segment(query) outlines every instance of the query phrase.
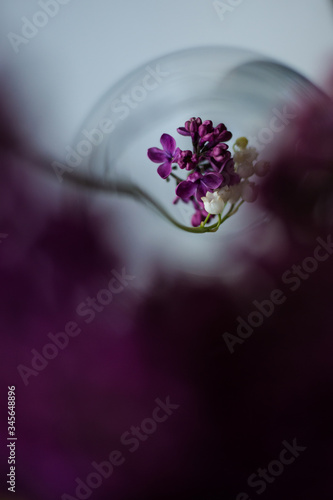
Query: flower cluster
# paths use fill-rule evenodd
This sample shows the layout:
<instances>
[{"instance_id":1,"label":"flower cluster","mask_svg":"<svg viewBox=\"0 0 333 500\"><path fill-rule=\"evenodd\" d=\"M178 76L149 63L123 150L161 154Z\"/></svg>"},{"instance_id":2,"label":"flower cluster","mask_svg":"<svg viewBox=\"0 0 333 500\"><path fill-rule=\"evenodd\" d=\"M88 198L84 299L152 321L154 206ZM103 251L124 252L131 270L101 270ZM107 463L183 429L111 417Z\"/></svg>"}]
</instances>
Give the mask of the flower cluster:
<instances>
[{"instance_id":1,"label":"flower cluster","mask_svg":"<svg viewBox=\"0 0 333 500\"><path fill-rule=\"evenodd\" d=\"M168 134L162 134L160 141L163 149L153 147L148 149L147 153L149 160L160 164L157 170L158 174L164 179L175 178L177 184L175 204L179 202L192 203L195 211L191 221L193 227L203 226L216 215L220 216L217 228L223 221L221 216L226 204L229 202L230 208L226 218L236 212L243 201L252 202L257 198L257 186L248 179L255 174L259 176L265 175L268 168L267 162L257 161L258 153L254 148L248 147L248 141L244 137L237 139L234 145L234 154L232 155L226 142L233 138L231 133L222 122L215 127L211 120L202 121L200 117L193 117L177 130L180 135L190 137L192 141L192 150L182 150L178 147L174 138ZM182 179L174 172L178 167L188 173L186 179Z\"/></svg>"}]
</instances>

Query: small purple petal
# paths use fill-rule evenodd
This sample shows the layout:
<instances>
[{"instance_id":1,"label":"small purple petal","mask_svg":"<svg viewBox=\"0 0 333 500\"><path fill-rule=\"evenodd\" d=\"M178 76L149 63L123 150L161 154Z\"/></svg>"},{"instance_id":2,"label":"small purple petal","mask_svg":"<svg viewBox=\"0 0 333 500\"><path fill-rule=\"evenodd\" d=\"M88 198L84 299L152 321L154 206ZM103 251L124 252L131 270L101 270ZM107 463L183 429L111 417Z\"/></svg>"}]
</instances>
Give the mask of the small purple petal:
<instances>
[{"instance_id":1,"label":"small purple petal","mask_svg":"<svg viewBox=\"0 0 333 500\"><path fill-rule=\"evenodd\" d=\"M155 147L148 149L147 154L148 158L155 163L160 163L165 161L166 157L166 155L165 151Z\"/></svg>"},{"instance_id":2,"label":"small purple petal","mask_svg":"<svg viewBox=\"0 0 333 500\"><path fill-rule=\"evenodd\" d=\"M231 185L231 186L239 183L241 179L240 180L240 176L236 173L232 173L230 176L229 184L227 185Z\"/></svg>"},{"instance_id":3,"label":"small purple petal","mask_svg":"<svg viewBox=\"0 0 333 500\"><path fill-rule=\"evenodd\" d=\"M198 201L202 201L201 198L206 196L208 189L203 183L204 182L200 182L198 186L197 185L196 197Z\"/></svg>"},{"instance_id":4,"label":"small purple petal","mask_svg":"<svg viewBox=\"0 0 333 500\"><path fill-rule=\"evenodd\" d=\"M209 173L204 176L201 181L207 188L213 190L218 188L221 184L223 180L223 179L220 175L213 173Z\"/></svg>"},{"instance_id":5,"label":"small purple petal","mask_svg":"<svg viewBox=\"0 0 333 500\"><path fill-rule=\"evenodd\" d=\"M174 154L176 147L176 142L174 138L168 134L163 134L160 139L160 141L165 152L170 154L171 156Z\"/></svg>"},{"instance_id":6,"label":"small purple petal","mask_svg":"<svg viewBox=\"0 0 333 500\"><path fill-rule=\"evenodd\" d=\"M193 215L191 219L191 223L193 227L198 227L204 219L200 210L196 210L195 214Z\"/></svg>"},{"instance_id":7,"label":"small purple petal","mask_svg":"<svg viewBox=\"0 0 333 500\"><path fill-rule=\"evenodd\" d=\"M182 151L178 146L174 152L173 157L173 162L176 163L177 163L181 155Z\"/></svg>"},{"instance_id":8,"label":"small purple petal","mask_svg":"<svg viewBox=\"0 0 333 500\"><path fill-rule=\"evenodd\" d=\"M177 132L181 135L186 136L190 136L191 134L183 127L179 127L181 128L177 128Z\"/></svg>"},{"instance_id":9,"label":"small purple petal","mask_svg":"<svg viewBox=\"0 0 333 500\"><path fill-rule=\"evenodd\" d=\"M188 176L188 180L191 180L189 181L194 182L202 178L203 177L201 173L199 172L194 172Z\"/></svg>"},{"instance_id":10,"label":"small purple petal","mask_svg":"<svg viewBox=\"0 0 333 500\"><path fill-rule=\"evenodd\" d=\"M214 137L214 135L212 131L211 133L209 133L205 135L201 138L200 143L203 144L203 143L208 141L209 142L210 140L211 142Z\"/></svg>"},{"instance_id":11,"label":"small purple petal","mask_svg":"<svg viewBox=\"0 0 333 500\"><path fill-rule=\"evenodd\" d=\"M225 131L221 133L218 138L220 142L222 142L230 140L232 137L232 133L228 131Z\"/></svg>"},{"instance_id":12,"label":"small purple petal","mask_svg":"<svg viewBox=\"0 0 333 500\"><path fill-rule=\"evenodd\" d=\"M157 171L160 176L164 179L168 177L170 174L172 169L172 165L171 161L167 161L169 160L166 161L158 167Z\"/></svg>"},{"instance_id":13,"label":"small purple petal","mask_svg":"<svg viewBox=\"0 0 333 500\"><path fill-rule=\"evenodd\" d=\"M186 180L179 183L176 189L176 195L183 199L184 200L188 200L195 192L197 188L196 184L190 181Z\"/></svg>"}]
</instances>

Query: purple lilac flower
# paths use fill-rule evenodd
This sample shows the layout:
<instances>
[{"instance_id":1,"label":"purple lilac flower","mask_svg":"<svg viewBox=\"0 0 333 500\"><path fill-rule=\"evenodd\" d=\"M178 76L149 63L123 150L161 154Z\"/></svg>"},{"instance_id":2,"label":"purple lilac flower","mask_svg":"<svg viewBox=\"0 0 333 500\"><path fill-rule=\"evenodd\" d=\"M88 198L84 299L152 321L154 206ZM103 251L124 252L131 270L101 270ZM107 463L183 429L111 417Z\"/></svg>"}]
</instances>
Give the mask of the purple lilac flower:
<instances>
[{"instance_id":1,"label":"purple lilac flower","mask_svg":"<svg viewBox=\"0 0 333 500\"><path fill-rule=\"evenodd\" d=\"M202 123L202 122L201 118L197 118L193 117L191 119L185 122L185 126L177 128L178 133L181 135L186 136L191 136L193 140L194 139L199 136L198 135L198 130Z\"/></svg>"},{"instance_id":2,"label":"purple lilac flower","mask_svg":"<svg viewBox=\"0 0 333 500\"><path fill-rule=\"evenodd\" d=\"M204 205L202 201L198 201L197 199L193 197L192 200L191 200L194 206L195 212L192 217L191 219L191 223L193 227L197 227L207 218L208 214L209 213L205 210ZM214 216L215 215L210 215L209 220L211 220Z\"/></svg>"},{"instance_id":3,"label":"purple lilac flower","mask_svg":"<svg viewBox=\"0 0 333 500\"><path fill-rule=\"evenodd\" d=\"M178 163L178 164L181 169L185 169L189 171L195 169L199 162L198 155L194 154L189 150L184 150L186 151L181 151L179 156Z\"/></svg>"},{"instance_id":4,"label":"purple lilac flower","mask_svg":"<svg viewBox=\"0 0 333 500\"><path fill-rule=\"evenodd\" d=\"M228 141L232 138L232 134L231 132L227 130L226 126L220 122L214 130L213 136L213 140L209 142L210 147L214 147L216 145L220 143L225 143L223 142Z\"/></svg>"},{"instance_id":5,"label":"purple lilac flower","mask_svg":"<svg viewBox=\"0 0 333 500\"><path fill-rule=\"evenodd\" d=\"M190 197L190 198L186 200L181 200L186 203L192 202L195 212L192 217L191 219L191 223L193 227L197 227L207 218L208 214L209 213L205 210L203 202L198 200L193 196ZM173 204L176 205L181 199L180 197L176 196L177 197L173 200ZM209 220L215 216L211 214Z\"/></svg>"},{"instance_id":6,"label":"purple lilac flower","mask_svg":"<svg viewBox=\"0 0 333 500\"><path fill-rule=\"evenodd\" d=\"M208 190L211 192L219 187L223 181L223 177L219 174L211 172L204 175L198 172L194 172L188 176L188 179L179 183L176 189L176 193L183 201L189 200L191 196L196 195L197 200L201 201L201 198L204 197Z\"/></svg>"},{"instance_id":7,"label":"purple lilac flower","mask_svg":"<svg viewBox=\"0 0 333 500\"><path fill-rule=\"evenodd\" d=\"M200 226L201 222L203 222L206 218L208 214L203 208L203 210L201 209L196 208L194 213L191 219L191 224L193 227L197 227ZM206 213L206 215L203 214Z\"/></svg>"},{"instance_id":8,"label":"purple lilac flower","mask_svg":"<svg viewBox=\"0 0 333 500\"><path fill-rule=\"evenodd\" d=\"M164 149L154 148L148 149L148 157L153 161L161 164L158 169L159 175L165 179L170 175L173 163L178 164L179 168L189 172L187 179L178 182L176 189L177 201L181 198L183 202L194 201L201 203L202 197L220 187L240 183L240 177L236 174L231 154L225 141L229 140L232 136L223 123L219 123L215 128L211 120L202 121L201 117L193 117L184 123L184 127L179 127L177 130L180 135L191 137L193 150L181 150L177 148L175 140L167 134L162 134L161 143ZM207 216L203 206L194 206L196 211L192 219L192 225L198 226Z\"/></svg>"},{"instance_id":9,"label":"purple lilac flower","mask_svg":"<svg viewBox=\"0 0 333 500\"><path fill-rule=\"evenodd\" d=\"M170 175L172 167L172 163L177 163L180 153L180 149L176 146L176 142L174 138L168 134L163 134L160 139L163 150L159 148L154 147L148 149L147 154L150 160L156 163L161 163L157 170L158 174L164 179Z\"/></svg>"},{"instance_id":10,"label":"purple lilac flower","mask_svg":"<svg viewBox=\"0 0 333 500\"><path fill-rule=\"evenodd\" d=\"M211 120L205 120L199 128L200 144L201 146L208 142L208 147L212 148L218 144L230 140L232 136L231 132L229 132L224 124L220 123L214 128Z\"/></svg>"},{"instance_id":11,"label":"purple lilac flower","mask_svg":"<svg viewBox=\"0 0 333 500\"><path fill-rule=\"evenodd\" d=\"M208 152L208 158L213 169L217 172L221 173L230 159L231 159L231 152L227 150L223 150L222 148L218 149L215 149L219 147L217 145L213 150Z\"/></svg>"},{"instance_id":12,"label":"purple lilac flower","mask_svg":"<svg viewBox=\"0 0 333 500\"><path fill-rule=\"evenodd\" d=\"M221 187L228 186L232 186L239 183L241 179L240 180L240 176L236 173L234 163L234 161L231 157L226 163L223 167L223 181L221 185Z\"/></svg>"},{"instance_id":13,"label":"purple lilac flower","mask_svg":"<svg viewBox=\"0 0 333 500\"><path fill-rule=\"evenodd\" d=\"M214 129L213 124L211 120L205 120L199 128L198 132L200 137L200 145L202 145L206 142L212 140L212 139L214 135Z\"/></svg>"},{"instance_id":14,"label":"purple lilac flower","mask_svg":"<svg viewBox=\"0 0 333 500\"><path fill-rule=\"evenodd\" d=\"M212 157L218 162L222 162L228 155L230 158L231 154L228 150L228 145L224 143L223 143L216 145L211 151L211 157Z\"/></svg>"}]
</instances>

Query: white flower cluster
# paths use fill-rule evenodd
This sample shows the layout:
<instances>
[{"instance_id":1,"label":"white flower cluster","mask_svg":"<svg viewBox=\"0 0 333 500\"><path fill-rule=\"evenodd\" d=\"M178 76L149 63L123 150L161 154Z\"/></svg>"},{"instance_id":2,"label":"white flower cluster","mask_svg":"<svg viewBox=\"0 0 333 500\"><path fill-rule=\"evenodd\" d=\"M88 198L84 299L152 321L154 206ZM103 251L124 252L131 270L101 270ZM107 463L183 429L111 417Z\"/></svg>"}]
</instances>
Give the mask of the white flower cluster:
<instances>
[{"instance_id":1,"label":"white flower cluster","mask_svg":"<svg viewBox=\"0 0 333 500\"><path fill-rule=\"evenodd\" d=\"M233 157L235 166L235 170L241 179L240 183L230 186L225 186L212 192L207 192L205 197L202 197L205 209L209 214L216 215L221 214L227 202L234 204L241 200L251 203L257 199L258 193L258 186L253 182L248 179L254 175L262 177L269 171L269 163L263 160L257 161L258 153L256 149L252 147L248 147L248 140L243 137L236 140L234 147L235 152Z\"/></svg>"}]
</instances>

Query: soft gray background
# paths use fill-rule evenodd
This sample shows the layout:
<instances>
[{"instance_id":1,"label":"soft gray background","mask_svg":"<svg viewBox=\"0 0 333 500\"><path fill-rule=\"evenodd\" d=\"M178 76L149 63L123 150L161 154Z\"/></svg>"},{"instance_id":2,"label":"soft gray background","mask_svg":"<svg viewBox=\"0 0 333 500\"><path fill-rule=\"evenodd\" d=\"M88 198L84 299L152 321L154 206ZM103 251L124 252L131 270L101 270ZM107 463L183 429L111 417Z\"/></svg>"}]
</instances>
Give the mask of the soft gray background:
<instances>
[{"instance_id":1,"label":"soft gray background","mask_svg":"<svg viewBox=\"0 0 333 500\"><path fill-rule=\"evenodd\" d=\"M58 12L28 43L19 45L16 54L8 38L10 32L21 35L24 18L31 20L41 8L42 0L1 0L0 34L2 38L0 57L2 71L15 77L13 85L17 110L22 113L21 126L31 137L35 143L53 159L63 161L66 146L71 144L87 114L101 96L122 77L137 67L167 53L197 46L226 45L254 50L289 65L319 85L324 85L333 54L333 6L331 0L225 0L225 4L237 5L220 18L211 0L63 0ZM118 239L135 272L147 278L152 260L160 255L174 263L183 252L178 264L184 267L189 261L189 248L197 253L193 261L194 270L204 262L214 273L214 262L206 257L206 240L200 236L179 232L175 233L165 223L159 228L143 209L132 203L126 205L121 201L119 206L122 216ZM24 118L25 108L29 109L29 119Z\"/></svg>"},{"instance_id":2,"label":"soft gray background","mask_svg":"<svg viewBox=\"0 0 333 500\"><path fill-rule=\"evenodd\" d=\"M62 156L61 149L76 132L85 116L96 101L110 86L129 71L151 59L175 50L202 45L222 44L252 49L276 58L290 65L317 83L322 83L328 63L333 54L333 10L330 0L230 0L230 4L239 4L220 19L211 0L68 0L67 4L60 6L59 11L26 45L20 45L16 55L7 37L9 32L21 34L23 17L30 19L41 9L38 0L1 0L1 14L0 29L2 39L0 57L1 67L20 73L20 90L24 90L32 106L36 124L33 133L52 154Z\"/></svg>"}]
</instances>

